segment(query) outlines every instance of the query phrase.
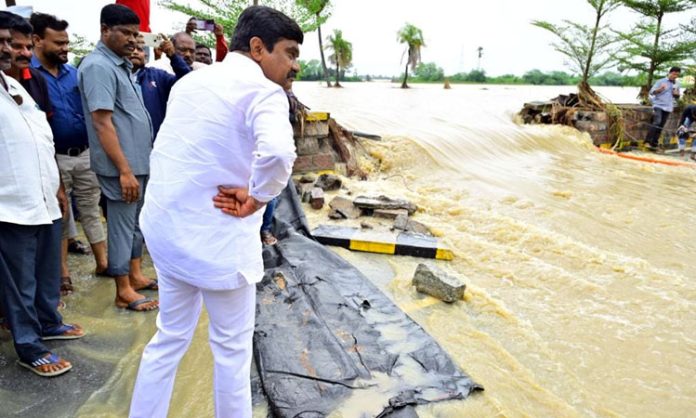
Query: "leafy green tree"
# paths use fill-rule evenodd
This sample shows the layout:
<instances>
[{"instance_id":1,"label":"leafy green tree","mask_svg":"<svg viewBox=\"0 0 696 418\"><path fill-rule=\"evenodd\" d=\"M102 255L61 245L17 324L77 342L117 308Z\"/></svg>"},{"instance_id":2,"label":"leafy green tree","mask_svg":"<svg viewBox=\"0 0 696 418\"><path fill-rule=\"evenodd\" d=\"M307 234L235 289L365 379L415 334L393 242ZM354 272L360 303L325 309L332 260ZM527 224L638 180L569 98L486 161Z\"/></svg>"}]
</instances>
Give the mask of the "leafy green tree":
<instances>
[{"instance_id":1,"label":"leafy green tree","mask_svg":"<svg viewBox=\"0 0 696 418\"><path fill-rule=\"evenodd\" d=\"M435 63L421 63L415 68L414 75L423 81L444 81L444 70L436 65Z\"/></svg>"},{"instance_id":2,"label":"leafy green tree","mask_svg":"<svg viewBox=\"0 0 696 418\"><path fill-rule=\"evenodd\" d=\"M496 84L522 84L523 80L519 77L512 74L507 74L499 76L488 78L487 76L486 82Z\"/></svg>"},{"instance_id":3,"label":"leafy green tree","mask_svg":"<svg viewBox=\"0 0 696 418\"><path fill-rule=\"evenodd\" d=\"M86 37L73 33L70 40L69 47L70 51L74 56L73 61L73 65L77 66L83 58L93 50L96 46L93 42L89 41Z\"/></svg>"},{"instance_id":4,"label":"leafy green tree","mask_svg":"<svg viewBox=\"0 0 696 418\"><path fill-rule=\"evenodd\" d=\"M323 72L327 85L327 87L331 87L331 85L325 59L322 35L321 30L321 25L327 20L331 13L329 0L296 0L296 4L300 6L315 18L314 22L318 35L320 53Z\"/></svg>"},{"instance_id":5,"label":"leafy green tree","mask_svg":"<svg viewBox=\"0 0 696 418\"><path fill-rule=\"evenodd\" d=\"M665 29L663 20L666 14L682 12L696 7L696 0L621 0L622 4L644 16L644 20L637 24L631 32L616 32L623 41L623 54L619 55L620 68L624 70L633 70L646 74L646 83L642 88L640 96L645 100L653 83L655 73L659 71L665 71L669 66L680 62L690 57L696 44L692 39L685 39L683 31L678 28Z\"/></svg>"},{"instance_id":6,"label":"leafy green tree","mask_svg":"<svg viewBox=\"0 0 696 418\"><path fill-rule=\"evenodd\" d=\"M224 31L228 38L232 35L236 26L239 16L250 4L249 0L189 0L185 1L169 0L159 0L158 4L170 10L180 12L189 17L193 16L203 19L212 19L223 25ZM274 8L284 13L295 20L305 33L317 29L317 22L314 15L310 14L306 9L286 0L260 0L253 3ZM195 38L197 42L201 42L211 46L215 43L213 33L199 33ZM176 32L185 30L183 26L179 28L173 28Z\"/></svg>"},{"instance_id":7,"label":"leafy green tree","mask_svg":"<svg viewBox=\"0 0 696 418\"><path fill-rule=\"evenodd\" d=\"M340 87L339 79L341 71L339 70L348 68L352 62L352 43L343 38L342 31L336 29L333 34L326 38L328 43L327 49L331 51L329 57L329 61L336 66L335 73L335 87Z\"/></svg>"},{"instance_id":8,"label":"leafy green tree","mask_svg":"<svg viewBox=\"0 0 696 418\"><path fill-rule=\"evenodd\" d=\"M613 55L610 47L616 42L616 37L608 33L608 26L601 23L606 14L617 8L620 4L618 0L586 0L595 10L595 21L593 26L589 26L569 20L564 20L563 24L557 25L544 21L535 20L531 24L555 34L559 41L552 44L555 50L563 54L569 59L567 63L573 72L581 74L581 83L586 84L589 78L604 68L613 64Z\"/></svg>"},{"instance_id":9,"label":"leafy green tree","mask_svg":"<svg viewBox=\"0 0 696 418\"><path fill-rule=\"evenodd\" d=\"M537 69L529 71L522 76L522 80L526 83L534 85L572 85L578 83L578 78L561 71L553 71L549 73L544 73Z\"/></svg>"},{"instance_id":10,"label":"leafy green tree","mask_svg":"<svg viewBox=\"0 0 696 418\"><path fill-rule=\"evenodd\" d=\"M403 80L401 88L408 88L407 82L408 76L408 70L409 66L415 71L416 68L421 59L420 52L421 48L425 46L422 30L411 24L407 23L397 34L397 38L398 42L407 45L407 50L403 53L408 55Z\"/></svg>"},{"instance_id":11,"label":"leafy green tree","mask_svg":"<svg viewBox=\"0 0 696 418\"><path fill-rule=\"evenodd\" d=\"M323 70L319 61L315 59L311 59L313 60L307 61L299 60L300 71L298 75L298 80L305 80L310 81L323 80Z\"/></svg>"},{"instance_id":12,"label":"leafy green tree","mask_svg":"<svg viewBox=\"0 0 696 418\"><path fill-rule=\"evenodd\" d=\"M679 26L685 35L685 39L696 42L696 17L691 19L689 24ZM691 52L691 65L686 69L692 76L696 74L696 48L693 48Z\"/></svg>"},{"instance_id":13,"label":"leafy green tree","mask_svg":"<svg viewBox=\"0 0 696 418\"><path fill-rule=\"evenodd\" d=\"M484 70L479 69L475 69L466 74L465 81L476 83L485 83L487 80L487 78Z\"/></svg>"}]
</instances>

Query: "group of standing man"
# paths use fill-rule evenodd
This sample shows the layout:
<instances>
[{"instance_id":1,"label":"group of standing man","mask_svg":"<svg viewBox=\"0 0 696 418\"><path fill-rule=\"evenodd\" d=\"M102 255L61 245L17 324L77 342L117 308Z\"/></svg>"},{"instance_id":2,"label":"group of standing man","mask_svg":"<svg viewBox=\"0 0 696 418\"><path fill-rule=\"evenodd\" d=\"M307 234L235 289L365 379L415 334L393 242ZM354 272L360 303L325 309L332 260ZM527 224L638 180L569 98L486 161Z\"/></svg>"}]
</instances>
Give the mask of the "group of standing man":
<instances>
[{"instance_id":1,"label":"group of standing man","mask_svg":"<svg viewBox=\"0 0 696 418\"><path fill-rule=\"evenodd\" d=\"M167 414L176 369L191 340L203 303L211 316L210 339L215 361L216 416L251 416L249 374L255 305L255 284L264 276L259 232L263 206L277 196L286 185L295 157L292 129L288 120L289 103L283 87L289 86L297 73L302 31L292 19L272 9L255 5L242 12L225 61L190 74L189 53L178 53L176 38L159 46L167 56L174 74L145 66L143 40L138 35L139 17L127 7L107 4L100 13L101 38L94 51L82 60L79 70L67 64L68 43L67 22L46 14L34 14L29 21L7 12L0 12L0 253L0 299L19 359L19 364L44 377L66 373L73 365L45 348L44 340L81 338L86 332L78 325L64 323L59 311L61 276L68 277L65 265L61 273L61 242L67 237L64 222L69 214L65 188L75 197L80 217L96 261L95 273L113 276L116 282L115 305L135 311L158 309L157 332L144 351L130 416L163 417ZM160 281L145 278L140 269L144 234ZM100 220L98 203L101 194L106 198L107 236ZM159 288L159 302L140 294L141 290Z\"/></svg>"}]
</instances>

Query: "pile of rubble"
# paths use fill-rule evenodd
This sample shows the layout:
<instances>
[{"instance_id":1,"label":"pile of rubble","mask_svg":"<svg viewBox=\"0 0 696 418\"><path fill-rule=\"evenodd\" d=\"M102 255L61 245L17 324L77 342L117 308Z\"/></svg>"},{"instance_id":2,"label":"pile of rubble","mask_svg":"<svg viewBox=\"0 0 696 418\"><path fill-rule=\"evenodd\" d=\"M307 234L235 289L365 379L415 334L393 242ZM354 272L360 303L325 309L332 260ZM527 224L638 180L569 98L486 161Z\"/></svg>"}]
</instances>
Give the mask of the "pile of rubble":
<instances>
[{"instance_id":1,"label":"pile of rubble","mask_svg":"<svg viewBox=\"0 0 696 418\"><path fill-rule=\"evenodd\" d=\"M361 217L370 217L384 219L393 221L392 230L403 231L432 236L430 229L425 225L410 218L417 210L417 206L408 200L396 199L381 195L376 197L360 196L353 199L345 196L335 196L328 204L330 209L328 217L335 220L348 219L357 219ZM340 190L343 185L341 178L332 174L322 174L317 177L313 174L304 174L296 183L296 188L302 202L309 203L313 209L318 210L324 207L326 198L324 192ZM360 225L364 228L373 228L370 224L364 222Z\"/></svg>"}]
</instances>

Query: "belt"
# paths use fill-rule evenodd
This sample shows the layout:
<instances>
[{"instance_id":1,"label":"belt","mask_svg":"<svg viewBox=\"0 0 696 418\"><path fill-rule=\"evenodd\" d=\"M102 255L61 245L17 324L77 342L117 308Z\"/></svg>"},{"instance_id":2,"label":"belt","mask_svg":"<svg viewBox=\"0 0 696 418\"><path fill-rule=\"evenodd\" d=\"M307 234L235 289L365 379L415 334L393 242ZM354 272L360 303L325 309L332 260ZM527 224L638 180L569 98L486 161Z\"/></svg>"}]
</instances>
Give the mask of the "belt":
<instances>
[{"instance_id":1,"label":"belt","mask_svg":"<svg viewBox=\"0 0 696 418\"><path fill-rule=\"evenodd\" d=\"M78 156L83 152L88 149L88 145L82 145L84 146L71 147L63 149L56 149L56 154L66 155L69 156L74 157Z\"/></svg>"}]
</instances>

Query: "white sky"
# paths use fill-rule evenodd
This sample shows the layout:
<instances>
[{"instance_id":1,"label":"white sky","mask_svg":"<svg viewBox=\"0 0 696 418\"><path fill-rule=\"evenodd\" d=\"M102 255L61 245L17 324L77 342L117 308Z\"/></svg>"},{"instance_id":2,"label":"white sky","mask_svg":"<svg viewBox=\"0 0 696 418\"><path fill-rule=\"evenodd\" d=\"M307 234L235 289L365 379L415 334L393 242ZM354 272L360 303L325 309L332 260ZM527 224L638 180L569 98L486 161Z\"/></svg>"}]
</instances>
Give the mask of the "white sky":
<instances>
[{"instance_id":1,"label":"white sky","mask_svg":"<svg viewBox=\"0 0 696 418\"><path fill-rule=\"evenodd\" d=\"M407 21L422 29L426 40L426 46L422 51L422 61L434 62L445 69L446 74L471 70L477 66L477 47L484 47L482 66L490 76L511 73L518 75L535 68L545 71L566 70L562 56L549 46L554 40L551 34L530 24L533 19L547 20L553 22L569 19L589 24L593 20L592 9L585 0L431 0L427 1L405 0L333 0L333 15L321 29L325 38L334 28L343 30L344 38L353 43L353 67L361 74L398 75L403 69L401 62L404 47L396 42L396 33ZM99 34L99 10L106 4L114 2L109 0L17 0L17 5L33 5L35 10L54 14L70 22L69 30L95 40ZM157 6L157 0L151 0L151 26L154 31L170 32L182 26L187 17ZM630 28L640 18L633 12L621 8L608 17L612 27L622 30ZM301 59L319 58L317 33L306 33ZM696 14L696 9L683 13L668 15L664 21L669 28L687 22ZM179 0L196 4L196 0Z\"/></svg>"}]
</instances>

